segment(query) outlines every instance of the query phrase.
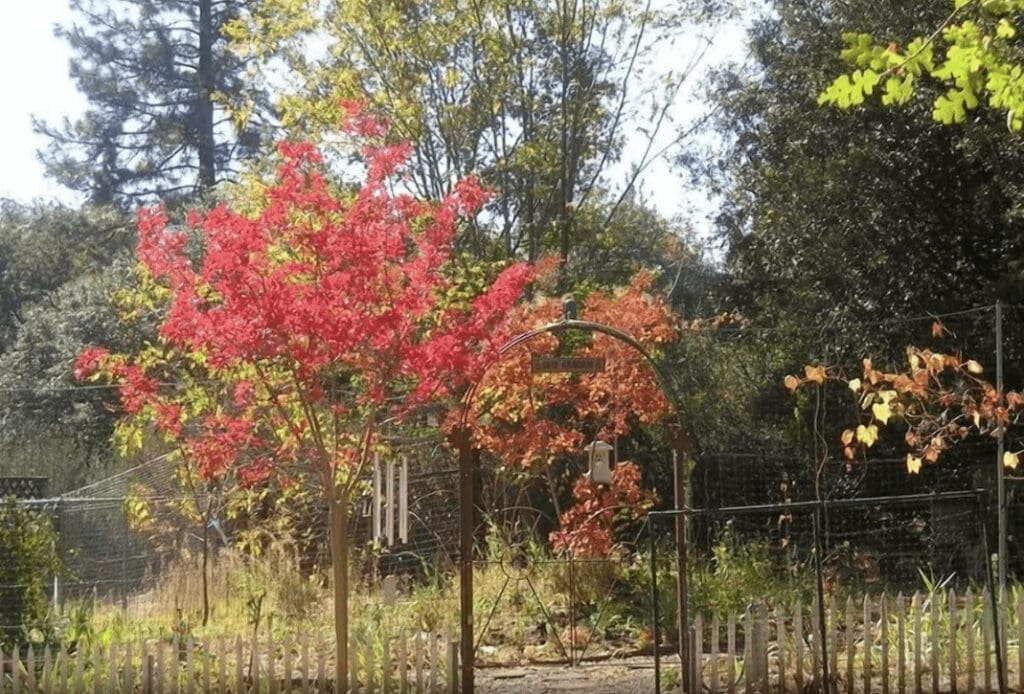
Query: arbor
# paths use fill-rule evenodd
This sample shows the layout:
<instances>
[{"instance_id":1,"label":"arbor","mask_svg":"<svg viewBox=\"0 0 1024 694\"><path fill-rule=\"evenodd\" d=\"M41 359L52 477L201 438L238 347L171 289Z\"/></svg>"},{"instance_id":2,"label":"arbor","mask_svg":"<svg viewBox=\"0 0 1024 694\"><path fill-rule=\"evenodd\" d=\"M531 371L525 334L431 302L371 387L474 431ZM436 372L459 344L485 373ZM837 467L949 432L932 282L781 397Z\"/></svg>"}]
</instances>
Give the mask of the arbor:
<instances>
[{"instance_id":1,"label":"arbor","mask_svg":"<svg viewBox=\"0 0 1024 694\"><path fill-rule=\"evenodd\" d=\"M71 0L78 22L57 28L57 35L69 42L72 51L71 76L90 104L82 118L57 125L36 121L35 128L51 140L40 155L50 175L69 188L85 193L92 202L135 204L160 198L167 201L206 191L232 175L239 157L255 152L270 121L270 110L266 93L250 88L246 61L231 52L221 30L243 13L245 3L235 0Z\"/></svg>"},{"instance_id":2,"label":"arbor","mask_svg":"<svg viewBox=\"0 0 1024 694\"><path fill-rule=\"evenodd\" d=\"M748 74L732 71L719 75L715 95L724 108L719 125L731 140L713 174L728 198L718 226L727 242L728 302L760 326L773 326L779 342L797 365L814 356L902 350L905 338L882 326L864 343L862 325L881 319L954 310L988 303L1015 293L1015 265L1022 252L1021 208L1024 172L1018 157L1008 157L1005 126L987 119L970 132L941 127L926 116L920 101L897 111L872 103L848 114L818 107L817 92L842 68L833 43L841 30L855 25L879 37L912 35L944 21L944 4L815 0L781 0L775 4L776 15L759 20L752 29L751 44L757 67ZM811 335L805 317L813 316L820 329Z\"/></svg>"},{"instance_id":3,"label":"arbor","mask_svg":"<svg viewBox=\"0 0 1024 694\"><path fill-rule=\"evenodd\" d=\"M580 476L579 457L586 441L623 441L623 448L643 437L643 430L667 421L674 409L651 367L640 352L620 340L598 332L571 331L559 334L545 332L503 355L481 378L466 419L474 447L493 458L496 480L487 491L492 495L484 505L496 508L510 507L513 517L524 507L553 511L550 541L555 552L567 551L579 556L607 556L612 551L615 525L642 517L658 499L654 492L642 486L641 476L649 486L660 477L656 456L644 456L645 468L617 460L609 487ZM641 272L626 286L610 291L594 291L580 299L581 312L584 319L617 328L637 340L649 354L658 355L679 335L679 321L664 298L649 294L654 278ZM517 306L508 319L512 332L521 334L559 321L564 315L561 300L537 296L531 303ZM603 360L604 367L594 374L538 373L533 366L534 356L571 356ZM516 527L514 520L504 530Z\"/></svg>"},{"instance_id":4,"label":"arbor","mask_svg":"<svg viewBox=\"0 0 1024 694\"><path fill-rule=\"evenodd\" d=\"M335 129L341 100L366 97L370 107L392 119L395 136L413 143L409 167L410 183L418 194L436 198L447 194L461 177L474 173L495 193L480 220L466 228L459 244L479 258L523 257L532 262L548 252L566 259L603 246L594 239L626 209L620 204L632 187L636 176L658 153L656 147L631 162L638 168L622 187L612 186L608 169L622 158L627 133L645 132L655 141L681 84L703 54L699 46L670 68L654 60L659 49L670 50L675 38L693 25L685 19L690 4L670 11L654 10L651 2L592 0L489 0L469 3L462 0L434 0L423 2L365 0L333 4L320 24L329 36L329 54L309 61L307 52L294 47L318 21L311 3L267 2L228 29L241 48L260 55L292 45L292 65L303 88L282 100L283 125L304 133L327 134ZM563 270L562 289L580 277L569 267Z\"/></svg>"},{"instance_id":5,"label":"arbor","mask_svg":"<svg viewBox=\"0 0 1024 694\"><path fill-rule=\"evenodd\" d=\"M475 372L478 362L501 343L503 320L531 275L526 265L511 265L477 296L468 295L447 276L458 219L474 215L486 197L474 179L465 179L437 204L390 192L410 149L406 144L386 145L387 128L371 118L354 115L350 128L370 143L363 151L367 179L357 192L340 192L325 179L321 156L311 145L283 143L277 178L262 191L261 202L247 216L223 205L204 215L192 215L189 223L205 249L197 262L190 255L188 230L170 229L161 208L140 212L138 253L143 291L164 305L159 342L133 355L118 355L99 348L85 351L75 365L80 378L109 379L118 384L125 418L119 433L129 443L141 439L140 427L155 427L183 460L208 479L231 476L245 483L315 484L329 513L337 647L336 686L340 692L347 681L349 507L385 423L420 403L447 394Z\"/></svg>"}]
</instances>

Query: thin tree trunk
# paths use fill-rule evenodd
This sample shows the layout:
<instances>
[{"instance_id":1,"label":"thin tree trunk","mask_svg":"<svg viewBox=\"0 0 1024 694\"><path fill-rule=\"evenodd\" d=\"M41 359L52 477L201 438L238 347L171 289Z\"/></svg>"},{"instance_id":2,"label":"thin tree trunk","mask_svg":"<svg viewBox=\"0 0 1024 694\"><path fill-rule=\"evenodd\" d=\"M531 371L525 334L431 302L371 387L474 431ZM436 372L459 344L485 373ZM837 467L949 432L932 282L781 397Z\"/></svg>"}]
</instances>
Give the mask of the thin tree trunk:
<instances>
[{"instance_id":1,"label":"thin tree trunk","mask_svg":"<svg viewBox=\"0 0 1024 694\"><path fill-rule=\"evenodd\" d=\"M348 503L347 493L334 490L329 494L330 512L330 531L331 551L334 591L334 614L336 646L335 693L342 694L346 691L348 677L348 605L349 591L347 526L348 522Z\"/></svg>"},{"instance_id":2,"label":"thin tree trunk","mask_svg":"<svg viewBox=\"0 0 1024 694\"><path fill-rule=\"evenodd\" d=\"M212 0L199 0L199 63L197 72L196 115L195 134L198 159L198 186L201 192L208 192L216 183L216 172L213 105L212 96L214 89L213 58L213 44L215 36L212 12Z\"/></svg>"},{"instance_id":3,"label":"thin tree trunk","mask_svg":"<svg viewBox=\"0 0 1024 694\"><path fill-rule=\"evenodd\" d=\"M209 605L209 592L208 588L209 578L209 514L205 514L202 518L203 525L202 544L202 601L203 605L202 620L202 626L206 627L208 623L210 610Z\"/></svg>"}]
</instances>

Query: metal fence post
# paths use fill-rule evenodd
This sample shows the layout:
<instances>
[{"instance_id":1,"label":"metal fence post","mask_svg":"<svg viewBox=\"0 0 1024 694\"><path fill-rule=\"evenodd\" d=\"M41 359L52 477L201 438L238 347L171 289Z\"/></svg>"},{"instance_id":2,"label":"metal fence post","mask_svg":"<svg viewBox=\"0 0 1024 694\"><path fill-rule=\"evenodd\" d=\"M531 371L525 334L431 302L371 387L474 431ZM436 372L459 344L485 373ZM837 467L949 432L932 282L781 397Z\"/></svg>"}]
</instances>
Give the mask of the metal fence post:
<instances>
[{"instance_id":1,"label":"metal fence post","mask_svg":"<svg viewBox=\"0 0 1024 694\"><path fill-rule=\"evenodd\" d=\"M997 445L997 500L998 522L998 585L1001 596L1006 590L1008 550L1007 543L1008 534L1007 519L1007 503L1005 483L1005 472L1003 458L1005 450L1005 430L1001 426L998 430ZM1001 301L997 300L995 307L995 346L996 368L996 388L1001 403L1004 393L1003 354L1003 306Z\"/></svg>"}]
</instances>

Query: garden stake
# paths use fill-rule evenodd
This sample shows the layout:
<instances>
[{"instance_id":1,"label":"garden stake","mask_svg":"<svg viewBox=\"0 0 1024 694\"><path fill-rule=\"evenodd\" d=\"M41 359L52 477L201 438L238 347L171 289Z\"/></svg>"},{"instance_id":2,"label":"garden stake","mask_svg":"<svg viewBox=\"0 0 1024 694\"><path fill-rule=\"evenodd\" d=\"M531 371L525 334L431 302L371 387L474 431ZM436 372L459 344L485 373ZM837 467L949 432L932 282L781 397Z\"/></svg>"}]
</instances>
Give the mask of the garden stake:
<instances>
[{"instance_id":1,"label":"garden stake","mask_svg":"<svg viewBox=\"0 0 1024 694\"><path fill-rule=\"evenodd\" d=\"M815 548L815 568L817 583L819 634L822 662L822 672L825 692L832 692L832 688L827 649L827 628L824 604L824 585L821 555L822 551L821 534L821 522L820 515L823 504L819 502L812 517Z\"/></svg>"},{"instance_id":2,"label":"garden stake","mask_svg":"<svg viewBox=\"0 0 1024 694\"><path fill-rule=\"evenodd\" d=\"M656 545L653 524L649 517L647 523L650 551L651 587L652 621L652 634L653 642L655 694L661 694L660 667L660 657L659 642L660 638L659 623L659 606L657 588Z\"/></svg>"},{"instance_id":3,"label":"garden stake","mask_svg":"<svg viewBox=\"0 0 1024 694\"><path fill-rule=\"evenodd\" d=\"M981 506L981 500L979 496L979 511L981 516L982 530L985 550L987 575L989 590L989 595L993 617L993 629L994 633L997 679L1000 694L1005 694L1007 690L1003 665L1003 660L1001 632L1002 624L1001 614L998 610L995 583L988 538L988 525L985 519L985 515Z\"/></svg>"}]
</instances>

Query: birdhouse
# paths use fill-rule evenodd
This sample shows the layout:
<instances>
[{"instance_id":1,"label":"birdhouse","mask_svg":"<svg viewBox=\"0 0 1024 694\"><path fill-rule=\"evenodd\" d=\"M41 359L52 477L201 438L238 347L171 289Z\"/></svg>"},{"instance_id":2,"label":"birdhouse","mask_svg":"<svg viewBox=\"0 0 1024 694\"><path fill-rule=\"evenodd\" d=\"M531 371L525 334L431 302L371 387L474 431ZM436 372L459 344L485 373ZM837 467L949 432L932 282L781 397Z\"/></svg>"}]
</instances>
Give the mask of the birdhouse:
<instances>
[{"instance_id":1,"label":"birdhouse","mask_svg":"<svg viewBox=\"0 0 1024 694\"><path fill-rule=\"evenodd\" d=\"M587 477L597 484L610 484L612 480L611 471L611 454L613 446L603 441L596 440L585 446L583 450L588 454L589 464L589 469L587 473Z\"/></svg>"}]
</instances>

